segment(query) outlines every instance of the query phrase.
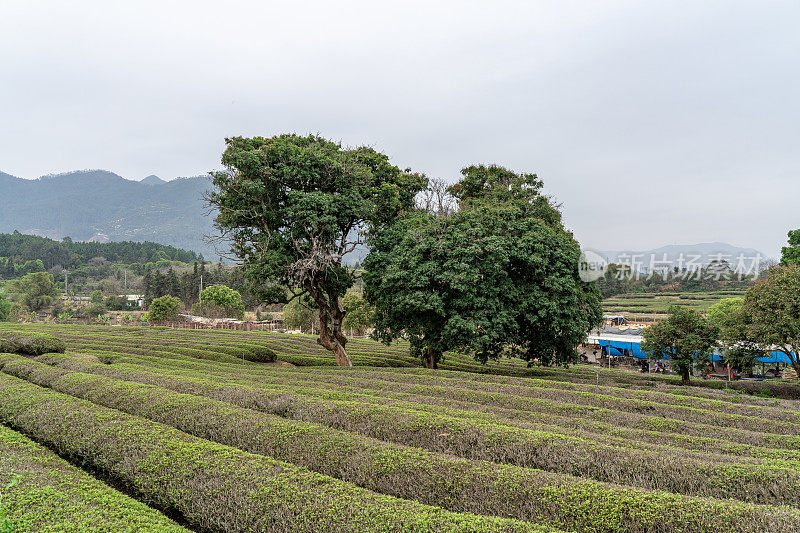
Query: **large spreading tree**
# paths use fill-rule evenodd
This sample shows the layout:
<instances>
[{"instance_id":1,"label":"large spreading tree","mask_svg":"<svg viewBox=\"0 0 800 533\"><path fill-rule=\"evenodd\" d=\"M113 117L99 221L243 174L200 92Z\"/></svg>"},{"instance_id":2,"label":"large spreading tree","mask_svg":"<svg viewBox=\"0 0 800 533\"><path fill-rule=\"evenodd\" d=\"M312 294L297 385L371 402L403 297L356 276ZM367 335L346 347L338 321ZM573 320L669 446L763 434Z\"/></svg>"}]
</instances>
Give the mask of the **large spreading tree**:
<instances>
[{"instance_id":1,"label":"large spreading tree","mask_svg":"<svg viewBox=\"0 0 800 533\"><path fill-rule=\"evenodd\" d=\"M710 307L706 314L708 321L719 329L719 343L723 349L724 359L735 371L746 372L750 370L756 358L765 355L763 348L750 337L749 330L751 321L749 314L745 312L743 306L744 298L725 298Z\"/></svg>"},{"instance_id":2,"label":"large spreading tree","mask_svg":"<svg viewBox=\"0 0 800 533\"><path fill-rule=\"evenodd\" d=\"M53 305L56 301L58 297L58 291L51 274L46 272L36 272L25 275L21 278L9 282L8 287L10 291L12 300L24 306L32 311L39 311Z\"/></svg>"},{"instance_id":3,"label":"large spreading tree","mask_svg":"<svg viewBox=\"0 0 800 533\"><path fill-rule=\"evenodd\" d=\"M374 316L375 336L388 343L397 338L408 338L413 352L421 357L427 367L434 369L445 351L471 352L481 362L504 354L520 356L530 362L538 360L545 364L566 363L576 360L576 347L601 320L600 297L595 285L582 282L578 274L580 248L572 235L562 226L560 213L541 192L542 183L534 174L518 174L501 167L480 165L464 168L463 179L450 190L458 202L458 211L438 214L423 210L406 214L379 237L365 263L365 296L377 308Z\"/></svg>"},{"instance_id":4,"label":"large spreading tree","mask_svg":"<svg viewBox=\"0 0 800 533\"><path fill-rule=\"evenodd\" d=\"M792 263L785 265L775 266L767 270L745 294L742 310L746 333L742 336L744 341L758 344L765 353L776 349L785 354L795 371L800 375L800 358L797 353L800 349L800 265Z\"/></svg>"},{"instance_id":5,"label":"large spreading tree","mask_svg":"<svg viewBox=\"0 0 800 533\"><path fill-rule=\"evenodd\" d=\"M203 316L216 318L233 317L244 320L245 308L240 292L221 284L216 284L207 287L202 290L200 297L200 301L195 307L198 313Z\"/></svg>"},{"instance_id":6,"label":"large spreading tree","mask_svg":"<svg viewBox=\"0 0 800 533\"><path fill-rule=\"evenodd\" d=\"M669 315L667 319L645 329L642 334L643 340L641 347L642 351L648 353L650 358L658 360L669 359L674 370L681 375L682 385L689 385L692 367L700 369L709 364L711 351L716 346L719 335L719 330L717 326L708 321L705 317L695 310L680 306L674 305L669 308Z\"/></svg>"},{"instance_id":7,"label":"large spreading tree","mask_svg":"<svg viewBox=\"0 0 800 533\"><path fill-rule=\"evenodd\" d=\"M413 207L414 197L425 185L425 177L399 169L390 163L387 156L367 147L349 149L321 137L287 134L268 138L229 138L222 160L227 170L213 174L214 189L207 196L208 203L218 210L215 225L230 243L233 254L242 261L244 270L264 301L277 303L308 296L318 309L320 330L319 344L333 352L339 365L351 366L345 347L347 340L343 332L344 311L340 301L354 281L354 272L343 264L343 258L391 223L398 214Z\"/></svg>"},{"instance_id":8,"label":"large spreading tree","mask_svg":"<svg viewBox=\"0 0 800 533\"><path fill-rule=\"evenodd\" d=\"M787 265L790 264L800 264L800 229L788 231L788 246L782 247L782 251L781 264Z\"/></svg>"}]
</instances>

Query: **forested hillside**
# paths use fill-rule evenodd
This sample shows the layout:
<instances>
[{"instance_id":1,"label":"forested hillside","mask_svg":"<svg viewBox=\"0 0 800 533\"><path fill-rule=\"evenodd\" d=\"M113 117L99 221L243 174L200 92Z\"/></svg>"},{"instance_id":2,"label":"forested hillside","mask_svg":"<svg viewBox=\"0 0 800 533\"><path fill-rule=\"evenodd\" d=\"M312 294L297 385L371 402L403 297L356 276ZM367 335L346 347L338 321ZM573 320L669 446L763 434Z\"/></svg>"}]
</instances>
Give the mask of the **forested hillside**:
<instances>
[{"instance_id":1,"label":"forested hillside","mask_svg":"<svg viewBox=\"0 0 800 533\"><path fill-rule=\"evenodd\" d=\"M46 176L33 180L22 179L0 172L0 232L11 233L15 230L25 233L46 236L58 240L68 236L75 241L97 240L102 241L152 241L202 253L209 260L217 257L214 247L204 242L203 237L213 233L211 216L206 216L206 210L202 196L209 184L205 177L181 178L166 182L153 177L145 182L127 180L111 172L99 170L93 170Z\"/></svg>"},{"instance_id":2,"label":"forested hillside","mask_svg":"<svg viewBox=\"0 0 800 533\"><path fill-rule=\"evenodd\" d=\"M0 278L13 278L32 272L48 270L58 267L72 269L85 265L95 258L102 258L111 263L130 265L142 265L164 261L177 261L188 263L198 260L198 255L194 252L150 242L133 242L129 241L101 243L93 242L76 242L69 239L58 241L43 237L15 233L13 234L0 234Z\"/></svg>"}]
</instances>

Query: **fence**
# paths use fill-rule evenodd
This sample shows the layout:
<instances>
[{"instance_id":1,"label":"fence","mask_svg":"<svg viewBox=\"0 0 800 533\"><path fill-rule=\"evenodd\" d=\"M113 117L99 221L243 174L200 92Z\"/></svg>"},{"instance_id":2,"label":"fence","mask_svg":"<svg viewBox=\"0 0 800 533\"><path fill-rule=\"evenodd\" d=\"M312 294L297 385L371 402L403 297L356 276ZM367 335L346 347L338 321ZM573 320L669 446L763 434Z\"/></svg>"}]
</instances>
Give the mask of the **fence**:
<instances>
[{"instance_id":1,"label":"fence","mask_svg":"<svg viewBox=\"0 0 800 533\"><path fill-rule=\"evenodd\" d=\"M284 330L283 321L273 321L265 323L241 322L221 322L217 323L189 322L188 321L180 322L162 321L164 322L151 322L151 325L156 326L167 327L175 329L179 328L194 329L224 329L244 331L260 331L275 332Z\"/></svg>"}]
</instances>

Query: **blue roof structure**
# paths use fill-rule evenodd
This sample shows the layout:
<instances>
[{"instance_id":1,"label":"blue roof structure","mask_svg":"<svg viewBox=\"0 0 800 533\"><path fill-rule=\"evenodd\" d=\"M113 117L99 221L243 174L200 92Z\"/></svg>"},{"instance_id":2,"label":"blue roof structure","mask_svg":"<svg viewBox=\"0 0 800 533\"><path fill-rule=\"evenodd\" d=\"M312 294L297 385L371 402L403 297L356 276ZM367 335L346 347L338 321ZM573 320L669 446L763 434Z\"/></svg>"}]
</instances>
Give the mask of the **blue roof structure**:
<instances>
[{"instance_id":1,"label":"blue roof structure","mask_svg":"<svg viewBox=\"0 0 800 533\"><path fill-rule=\"evenodd\" d=\"M604 348L606 353L617 356L626 355L641 359L647 358L647 354L641 350L641 346L642 340L641 336L629 335L601 335L590 335L588 342L595 343ZM764 363L777 363L792 364L789 358L785 353L778 351L772 351L768 356L756 358L756 361ZM721 361L722 357L718 354L710 354L711 361ZM630 336L630 340L624 338Z\"/></svg>"},{"instance_id":2,"label":"blue roof structure","mask_svg":"<svg viewBox=\"0 0 800 533\"><path fill-rule=\"evenodd\" d=\"M767 363L780 363L791 364L789 357L785 353L778 351L771 351L769 357L760 357L756 358L756 361Z\"/></svg>"}]
</instances>

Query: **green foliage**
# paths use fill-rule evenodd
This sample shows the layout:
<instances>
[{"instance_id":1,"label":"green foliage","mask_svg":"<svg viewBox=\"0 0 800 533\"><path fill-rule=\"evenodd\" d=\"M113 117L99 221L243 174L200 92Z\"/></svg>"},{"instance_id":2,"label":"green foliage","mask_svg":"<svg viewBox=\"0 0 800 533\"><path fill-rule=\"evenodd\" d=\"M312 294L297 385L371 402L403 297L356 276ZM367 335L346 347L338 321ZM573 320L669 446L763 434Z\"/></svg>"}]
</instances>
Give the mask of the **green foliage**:
<instances>
[{"instance_id":1,"label":"green foliage","mask_svg":"<svg viewBox=\"0 0 800 533\"><path fill-rule=\"evenodd\" d=\"M155 257L184 262L198 261L197 253L151 242L134 242L130 241L101 243L95 242L77 242L67 238L60 242L47 238L33 235L13 234L0 234L0 277L19 277L28 273L48 270L55 267L74 269L87 264L92 258L102 257L111 262L124 264L153 262Z\"/></svg>"},{"instance_id":2,"label":"green foliage","mask_svg":"<svg viewBox=\"0 0 800 533\"><path fill-rule=\"evenodd\" d=\"M89 304L82 311L88 316L95 319L107 312L107 308L101 291L95 290L91 295Z\"/></svg>"},{"instance_id":3,"label":"green foliage","mask_svg":"<svg viewBox=\"0 0 800 533\"><path fill-rule=\"evenodd\" d=\"M21 474L13 474L11 479L0 492L0 533L14 533L15 529L5 505L4 506L3 498L5 494L19 484L21 478Z\"/></svg>"},{"instance_id":4,"label":"green foliage","mask_svg":"<svg viewBox=\"0 0 800 533\"><path fill-rule=\"evenodd\" d=\"M743 312L745 323L744 339L759 346L766 351L777 349L786 355L795 369L800 375L800 360L796 351L800 345L800 281L800 264L791 263L769 268L746 293L743 305Z\"/></svg>"},{"instance_id":5,"label":"green foliage","mask_svg":"<svg viewBox=\"0 0 800 533\"><path fill-rule=\"evenodd\" d=\"M318 314L311 306L312 304L307 297L299 297L286 304L283 309L283 313L284 325L291 330L299 330L303 332L309 332L313 329L319 329L319 319Z\"/></svg>"},{"instance_id":6,"label":"green foliage","mask_svg":"<svg viewBox=\"0 0 800 533\"><path fill-rule=\"evenodd\" d=\"M236 291L224 285L212 285L205 288L201 293L201 300L213 303L222 307L233 309L242 307L242 302L241 295Z\"/></svg>"},{"instance_id":7,"label":"green foliage","mask_svg":"<svg viewBox=\"0 0 800 533\"><path fill-rule=\"evenodd\" d=\"M166 425L96 405L4 375L0 379L0 421L7 423L12 420L22 431L106 474L136 487L139 494L168 508L179 509L197 530L210 531L376 531L502 531L506 532L549 531L553 529L515 520L449 512L443 509L383 495L301 467L192 436Z\"/></svg>"},{"instance_id":8,"label":"green foliage","mask_svg":"<svg viewBox=\"0 0 800 533\"><path fill-rule=\"evenodd\" d=\"M11 299L33 311L39 311L54 304L58 294L52 275L46 272L37 272L28 274L21 278L9 282L7 286L11 294Z\"/></svg>"},{"instance_id":9,"label":"green foliage","mask_svg":"<svg viewBox=\"0 0 800 533\"><path fill-rule=\"evenodd\" d=\"M738 291L742 292L753 283L753 275L740 276L727 272L720 274L718 266L710 265L694 271L688 271L685 267L679 272L674 270L669 276L657 275L632 275L630 265L610 263L607 267L602 277L597 281L598 287L604 297L609 298L617 295L628 296L647 296L660 293L680 293L685 294L687 299L691 299L693 294L701 295L705 293Z\"/></svg>"},{"instance_id":10,"label":"green foliage","mask_svg":"<svg viewBox=\"0 0 800 533\"><path fill-rule=\"evenodd\" d=\"M0 287L0 321L8 320L13 304L9 299L5 291Z\"/></svg>"},{"instance_id":11,"label":"green foliage","mask_svg":"<svg viewBox=\"0 0 800 533\"><path fill-rule=\"evenodd\" d=\"M264 301L285 302L288 294L295 296L308 294L321 314L320 343L335 354L341 365L350 365L344 348L346 341L342 331L343 313L339 302L353 282L353 273L342 264L343 257L365 239L365 232L375 232L392 221L397 214L412 207L415 195L424 185L424 178L404 171L389 163L388 157L370 148L364 147L349 149L320 137L288 134L269 138L229 138L222 160L228 171L213 174L214 189L208 196L209 204L219 210L215 223L220 232L231 239L233 252L243 260L245 273Z\"/></svg>"},{"instance_id":12,"label":"green foliage","mask_svg":"<svg viewBox=\"0 0 800 533\"><path fill-rule=\"evenodd\" d=\"M800 229L795 230L788 231L788 246L782 247L781 265L797 264L800 264Z\"/></svg>"},{"instance_id":13,"label":"green foliage","mask_svg":"<svg viewBox=\"0 0 800 533\"><path fill-rule=\"evenodd\" d=\"M28 360L0 361L3 372L18 376L32 376L37 384L105 406L161 423L225 445L295 463L322 474L332 475L376 491L453 510L498 514L578 531L751 531L755 525L800 524L800 515L795 511L642 490L515 466L470 460L368 438L315 423L289 419L304 400L297 394L288 399L288 407L276 399L260 400L261 409L281 413L281 418L242 407L264 392L238 385L205 384L200 380L165 378L155 373L141 371L121 373L106 365L95 365L59 357L46 360L58 369ZM452 391L476 385L461 375ZM418 431L437 430L424 426L417 420ZM157 402L160 409L152 409L150 403ZM222 401L210 399L216 392ZM291 374L280 379L292 382ZM175 390L187 391L191 394L178 394ZM724 486L714 490L723 494ZM81 369L73 373L65 368ZM344 453L328 453L334 449ZM398 373L393 379L405 377ZM412 383L398 383L407 387Z\"/></svg>"},{"instance_id":14,"label":"green foliage","mask_svg":"<svg viewBox=\"0 0 800 533\"><path fill-rule=\"evenodd\" d=\"M132 303L128 300L126 296L112 296L107 297L103 303L107 309L116 311L120 311L129 309L135 305L138 309L138 304Z\"/></svg>"},{"instance_id":15,"label":"green foliage","mask_svg":"<svg viewBox=\"0 0 800 533\"><path fill-rule=\"evenodd\" d=\"M451 193L458 199L462 209L471 204L486 204L510 203L525 212L529 216L542 219L548 226L559 226L561 222L561 213L552 206L548 198L540 192L544 184L534 173L525 173L519 174L497 165L472 165L461 170L462 179L450 188Z\"/></svg>"},{"instance_id":16,"label":"green foliage","mask_svg":"<svg viewBox=\"0 0 800 533\"><path fill-rule=\"evenodd\" d=\"M363 335L367 329L373 325L375 310L361 295L353 292L348 292L342 300L342 305L345 315L343 324L345 329L349 330L356 331L358 335Z\"/></svg>"},{"instance_id":17,"label":"green foliage","mask_svg":"<svg viewBox=\"0 0 800 533\"><path fill-rule=\"evenodd\" d=\"M226 317L244 318L244 305L242 301L242 297L240 293L224 285L217 284L206 287L201 293L201 302L197 307L199 313L205 316L221 318Z\"/></svg>"},{"instance_id":18,"label":"green foliage","mask_svg":"<svg viewBox=\"0 0 800 533\"><path fill-rule=\"evenodd\" d=\"M720 340L723 347L725 363L730 364L732 368L740 372L748 371L752 366L756 357L763 356L764 352L759 346L748 339L747 330L749 319L743 308L744 298L728 298L720 301L710 307L707 313L708 320L720 330Z\"/></svg>"},{"instance_id":19,"label":"green foliage","mask_svg":"<svg viewBox=\"0 0 800 533\"><path fill-rule=\"evenodd\" d=\"M180 307L180 300L177 298L169 296L162 296L162 297L154 299L150 305L147 312L148 320L152 322L169 321L173 321L179 319Z\"/></svg>"},{"instance_id":20,"label":"green foliage","mask_svg":"<svg viewBox=\"0 0 800 533\"><path fill-rule=\"evenodd\" d=\"M115 490L41 445L10 429L0 426L0 481L7 487L6 483L17 481L14 486L3 491L1 501L6 523L10 529L5 531L54 533L59 532L103 533L110 532L137 531L187 533L185 529L155 510L140 502Z\"/></svg>"},{"instance_id":21,"label":"green foliage","mask_svg":"<svg viewBox=\"0 0 800 533\"><path fill-rule=\"evenodd\" d=\"M732 289L727 290L700 292L682 292L668 291L627 293L607 298L603 301L603 307L604 313L625 313L635 321L640 316L667 315L669 307L673 305L680 305L707 313L712 306L722 300L729 298L743 298L746 289Z\"/></svg>"},{"instance_id":22,"label":"green foliage","mask_svg":"<svg viewBox=\"0 0 800 533\"><path fill-rule=\"evenodd\" d=\"M88 316L95 319L106 313L108 309L105 304L101 302L99 303L92 302L87 305L83 308L83 312Z\"/></svg>"},{"instance_id":23,"label":"green foliage","mask_svg":"<svg viewBox=\"0 0 800 533\"><path fill-rule=\"evenodd\" d=\"M674 305L670 310L669 318L645 329L642 334L643 338L641 349L654 359L661 360L668 358L672 366L681 376L683 384L688 384L690 380L690 374L693 367L701 369L710 362L710 351L716 344L719 334L719 328L712 324L697 311Z\"/></svg>"},{"instance_id":24,"label":"green foliage","mask_svg":"<svg viewBox=\"0 0 800 533\"><path fill-rule=\"evenodd\" d=\"M537 360L546 365L567 363L576 360L575 347L584 340L587 332L601 320L600 298L595 286L580 281L577 270L580 251L577 243L560 223L560 215L538 191L540 184L533 175L517 175L499 167L467 167L464 180L452 188L460 203L459 211L445 218L417 212L405 216L376 240L374 249L365 261L365 295L376 307L375 336L387 343L398 338L407 338L415 352L423 357L428 367L435 367L444 351L471 351L481 362L504 354L517 355L530 362Z\"/></svg>"},{"instance_id":25,"label":"green foliage","mask_svg":"<svg viewBox=\"0 0 800 533\"><path fill-rule=\"evenodd\" d=\"M66 345L62 340L52 335L39 332L16 330L10 330L6 331L0 331L0 352L21 354L37 356L42 354L55 352L62 353L66 350Z\"/></svg>"}]
</instances>

